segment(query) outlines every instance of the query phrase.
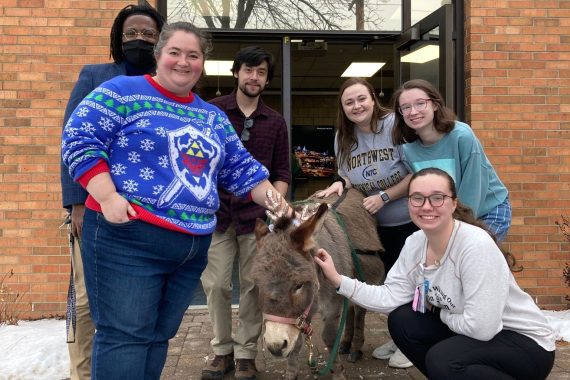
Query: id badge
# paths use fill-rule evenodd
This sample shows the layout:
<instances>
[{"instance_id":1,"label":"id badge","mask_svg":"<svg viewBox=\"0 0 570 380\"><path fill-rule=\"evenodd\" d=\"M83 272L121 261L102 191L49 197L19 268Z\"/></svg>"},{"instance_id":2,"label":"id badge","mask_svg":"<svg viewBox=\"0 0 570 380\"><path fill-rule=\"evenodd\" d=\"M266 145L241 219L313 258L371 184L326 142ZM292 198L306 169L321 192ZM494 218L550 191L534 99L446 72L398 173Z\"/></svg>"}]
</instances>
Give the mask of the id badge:
<instances>
[{"instance_id":1,"label":"id badge","mask_svg":"<svg viewBox=\"0 0 570 380\"><path fill-rule=\"evenodd\" d=\"M429 280L425 279L421 284L417 285L415 289L414 296L412 304L412 309L417 312L425 313L426 309L426 297L429 287Z\"/></svg>"}]
</instances>

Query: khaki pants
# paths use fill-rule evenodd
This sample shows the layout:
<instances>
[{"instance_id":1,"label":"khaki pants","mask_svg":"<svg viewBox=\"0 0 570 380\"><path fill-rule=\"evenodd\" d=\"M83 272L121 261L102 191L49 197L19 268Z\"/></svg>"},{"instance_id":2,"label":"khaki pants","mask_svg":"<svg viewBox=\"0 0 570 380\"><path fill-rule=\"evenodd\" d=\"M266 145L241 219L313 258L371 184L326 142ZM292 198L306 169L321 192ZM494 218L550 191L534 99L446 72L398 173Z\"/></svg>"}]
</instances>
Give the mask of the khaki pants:
<instances>
[{"instance_id":1,"label":"khaki pants","mask_svg":"<svg viewBox=\"0 0 570 380\"><path fill-rule=\"evenodd\" d=\"M255 359L257 352L257 343L262 327L262 315L258 302L258 290L249 274L256 248L254 233L236 236L235 229L231 225L225 233L214 232L208 255L208 264L201 277L202 285L206 294L209 312L212 321L214 337L211 341L213 352L217 355L226 355L234 352L235 359ZM240 285L239 313L235 338L232 338L232 315L231 304L232 286L231 281L234 258L238 255Z\"/></svg>"},{"instance_id":2,"label":"khaki pants","mask_svg":"<svg viewBox=\"0 0 570 380\"><path fill-rule=\"evenodd\" d=\"M91 379L91 359L93 338L95 331L95 327L91 319L86 289L84 279L83 265L81 255L79 240L75 238L72 255L73 279L76 296L76 318L75 339L75 343L68 343L68 348L70 360L70 372L71 380L87 380Z\"/></svg>"}]
</instances>

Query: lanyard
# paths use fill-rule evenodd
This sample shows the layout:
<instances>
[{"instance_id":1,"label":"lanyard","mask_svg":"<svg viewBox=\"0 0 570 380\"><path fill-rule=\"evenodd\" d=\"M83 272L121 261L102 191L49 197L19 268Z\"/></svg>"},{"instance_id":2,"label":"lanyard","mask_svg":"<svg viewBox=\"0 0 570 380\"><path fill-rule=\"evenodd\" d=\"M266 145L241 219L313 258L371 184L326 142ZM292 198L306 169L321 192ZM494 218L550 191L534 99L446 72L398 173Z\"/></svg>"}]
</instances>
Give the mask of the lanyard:
<instances>
[{"instance_id":1,"label":"lanyard","mask_svg":"<svg viewBox=\"0 0 570 380\"><path fill-rule=\"evenodd\" d=\"M412 304L412 309L417 312L425 313L426 309L426 298L429 288L429 280L425 278L425 267L423 263L420 263L420 269L419 273L420 281L418 285L417 285L414 292L414 296Z\"/></svg>"}]
</instances>

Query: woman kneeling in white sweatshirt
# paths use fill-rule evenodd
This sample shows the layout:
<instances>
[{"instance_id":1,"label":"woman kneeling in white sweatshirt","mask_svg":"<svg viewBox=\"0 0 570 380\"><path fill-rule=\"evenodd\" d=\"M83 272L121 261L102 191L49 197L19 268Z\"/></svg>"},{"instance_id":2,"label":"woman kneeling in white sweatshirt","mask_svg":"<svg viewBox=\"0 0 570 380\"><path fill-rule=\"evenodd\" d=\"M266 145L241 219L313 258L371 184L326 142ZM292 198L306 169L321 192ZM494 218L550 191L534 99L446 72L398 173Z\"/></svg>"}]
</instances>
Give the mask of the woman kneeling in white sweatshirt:
<instances>
[{"instance_id":1,"label":"woman kneeling in white sweatshirt","mask_svg":"<svg viewBox=\"0 0 570 380\"><path fill-rule=\"evenodd\" d=\"M389 314L388 323L390 335L401 350L424 375L431 379L518 379L545 379L553 368L555 347L554 335L545 317L529 295L518 286L503 254L493 238L473 216L470 210L458 201L453 180L446 172L435 168L426 168L414 174L409 184L408 205L412 221L421 229L408 238L398 259L388 274L384 286L369 285L338 274L331 257L325 250L320 249L315 259L327 278L337 287L337 292L366 309Z\"/></svg>"}]
</instances>

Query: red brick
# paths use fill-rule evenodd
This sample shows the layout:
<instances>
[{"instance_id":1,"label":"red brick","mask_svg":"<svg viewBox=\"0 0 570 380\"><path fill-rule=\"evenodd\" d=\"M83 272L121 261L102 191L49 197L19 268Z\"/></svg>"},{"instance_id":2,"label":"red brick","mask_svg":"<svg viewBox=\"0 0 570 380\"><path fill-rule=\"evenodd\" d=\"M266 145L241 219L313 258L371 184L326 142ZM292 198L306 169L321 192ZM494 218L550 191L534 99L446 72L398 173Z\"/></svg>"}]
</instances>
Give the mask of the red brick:
<instances>
[{"instance_id":1,"label":"red brick","mask_svg":"<svg viewBox=\"0 0 570 380\"><path fill-rule=\"evenodd\" d=\"M501 177L511 192L514 218L508 241L527 269L517 277L522 286L533 291L541 305L563 305L564 286L560 282L560 267L569 248L554 222L570 205L568 198L570 178L570 108L570 56L570 40L566 31L570 26L569 2L481 0L466 2L466 77L467 121L472 125ZM0 262L19 265L18 283L33 288L31 299L35 310L29 316L63 313L68 277L68 255L64 231L58 229L64 214L61 207L58 172L59 137L63 110L79 71L84 64L108 62L108 32L117 10L126 5L125 1L25 0L4 0L0 20L0 44L8 54L0 55L0 180L0 235L3 249ZM7 238L16 231L24 235L33 231L32 237ZM50 271L42 278L41 271Z\"/></svg>"}]
</instances>

